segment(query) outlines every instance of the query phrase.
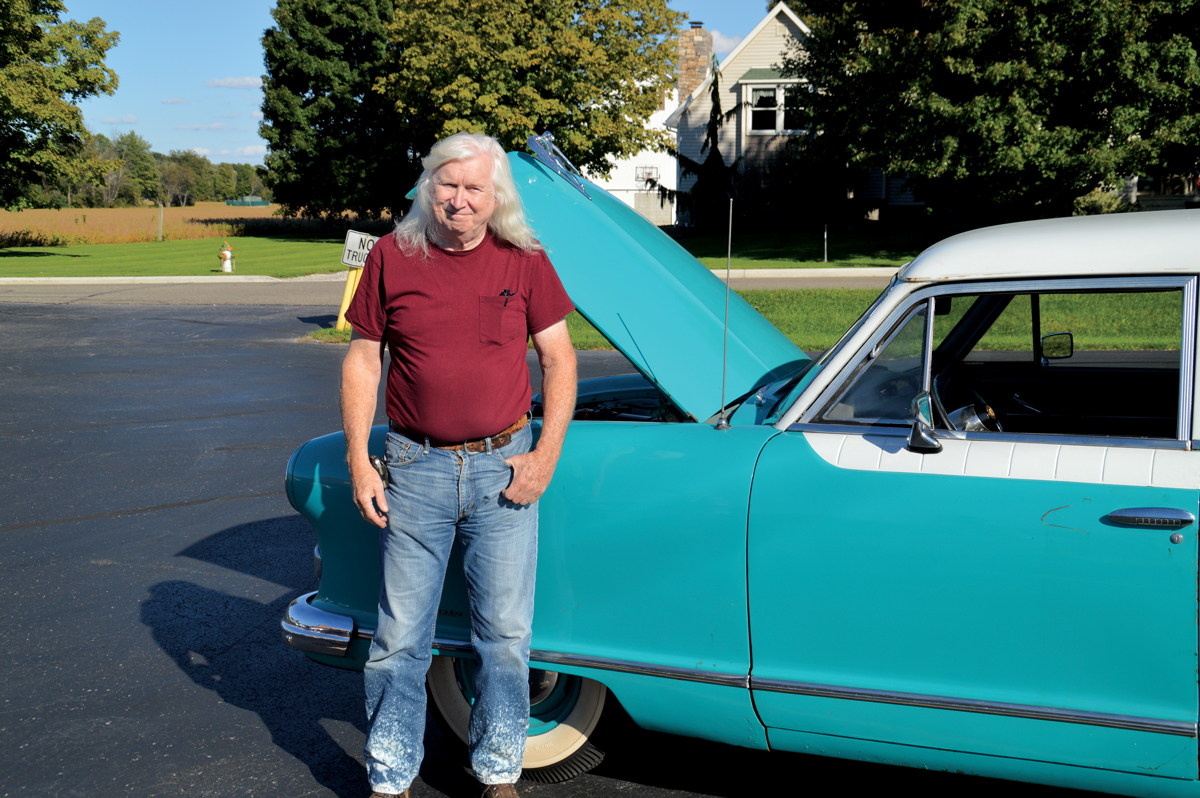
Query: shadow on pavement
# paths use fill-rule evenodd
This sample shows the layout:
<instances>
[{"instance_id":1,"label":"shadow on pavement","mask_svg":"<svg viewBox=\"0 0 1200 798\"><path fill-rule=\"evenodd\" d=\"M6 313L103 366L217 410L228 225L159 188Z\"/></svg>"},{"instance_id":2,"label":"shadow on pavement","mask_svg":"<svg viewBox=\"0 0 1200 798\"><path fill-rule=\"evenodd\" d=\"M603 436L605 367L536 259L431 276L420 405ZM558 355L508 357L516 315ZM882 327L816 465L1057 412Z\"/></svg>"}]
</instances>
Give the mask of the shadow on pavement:
<instances>
[{"instance_id":1,"label":"shadow on pavement","mask_svg":"<svg viewBox=\"0 0 1200 798\"><path fill-rule=\"evenodd\" d=\"M305 324L314 324L321 328L330 328L334 327L338 318L336 314L330 315L308 316L298 316L297 320Z\"/></svg>"},{"instance_id":2,"label":"shadow on pavement","mask_svg":"<svg viewBox=\"0 0 1200 798\"><path fill-rule=\"evenodd\" d=\"M183 581L169 580L153 585L141 611L141 621L150 629L156 643L195 684L216 693L224 702L257 714L275 745L305 765L317 782L341 798L366 798L370 793L359 749L367 731L361 674L316 664L283 642L278 624L292 598L315 587L311 555L315 538L307 521L297 515L240 524L210 535L177 554L286 587L284 594L268 603ZM478 789L434 724L427 718L424 763L413 795L443 794L456 798L477 795ZM321 723L330 720L352 725L359 734L339 743Z\"/></svg>"}]
</instances>

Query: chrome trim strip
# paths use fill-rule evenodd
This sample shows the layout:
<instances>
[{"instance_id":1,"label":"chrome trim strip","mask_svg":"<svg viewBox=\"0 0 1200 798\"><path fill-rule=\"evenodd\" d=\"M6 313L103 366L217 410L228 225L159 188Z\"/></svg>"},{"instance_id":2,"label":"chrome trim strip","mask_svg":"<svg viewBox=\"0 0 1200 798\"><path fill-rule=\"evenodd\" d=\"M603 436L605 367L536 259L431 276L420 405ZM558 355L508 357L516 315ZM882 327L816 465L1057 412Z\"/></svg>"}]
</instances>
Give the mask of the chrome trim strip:
<instances>
[{"instance_id":1,"label":"chrome trim strip","mask_svg":"<svg viewBox=\"0 0 1200 798\"><path fill-rule=\"evenodd\" d=\"M652 665L628 661L547 651L532 650L529 657L541 663L580 666L601 670L605 670L727 686L749 689L749 676L741 674L728 674L669 666Z\"/></svg>"},{"instance_id":2,"label":"chrome trim strip","mask_svg":"<svg viewBox=\"0 0 1200 798\"><path fill-rule=\"evenodd\" d=\"M861 689L810 683L754 678L750 679L750 689L767 691L879 703L952 710L966 712L1054 721L1173 735L1193 738L1197 737L1197 722L1174 721L1028 705L984 701L888 691Z\"/></svg>"},{"instance_id":3,"label":"chrome trim strip","mask_svg":"<svg viewBox=\"0 0 1200 798\"><path fill-rule=\"evenodd\" d=\"M925 326L923 338L922 367L923 374L922 379L922 391L932 392L932 357L935 321L935 297L931 295L927 300Z\"/></svg>"},{"instance_id":4,"label":"chrome trim strip","mask_svg":"<svg viewBox=\"0 0 1200 798\"><path fill-rule=\"evenodd\" d=\"M1165 450L1189 450L1192 442L1167 439L1102 437L1023 433L966 432L940 429L933 431L934 437L943 440L951 439L1021 443L1034 443L1060 445L1081 445L1130 448L1147 448ZM786 431L840 434L867 435L874 437L907 437L908 429L897 426L882 426L839 424L828 424L816 422L791 424Z\"/></svg>"},{"instance_id":5,"label":"chrome trim strip","mask_svg":"<svg viewBox=\"0 0 1200 798\"><path fill-rule=\"evenodd\" d=\"M1190 332L1196 330L1197 292L1197 281L1194 277L1184 286L1183 297L1179 396L1180 400L1177 437L1181 440L1190 442L1192 435L1192 423L1194 376L1195 336Z\"/></svg>"},{"instance_id":6,"label":"chrome trim strip","mask_svg":"<svg viewBox=\"0 0 1200 798\"><path fill-rule=\"evenodd\" d=\"M669 666L652 665L644 663L542 650L530 650L530 660L545 664L587 667L593 669L629 673L748 689L750 685L748 675L728 674ZM432 647L442 651L465 653L474 651L470 643L442 638L434 638ZM356 636L370 639L375 630L359 628L355 632Z\"/></svg>"},{"instance_id":7,"label":"chrome trim strip","mask_svg":"<svg viewBox=\"0 0 1200 798\"><path fill-rule=\"evenodd\" d=\"M313 591L298 597L291 602L281 622L281 628L284 640L293 647L303 651L334 656L344 656L354 634L354 621L351 617L334 614L313 606L308 602L317 594Z\"/></svg>"}]
</instances>

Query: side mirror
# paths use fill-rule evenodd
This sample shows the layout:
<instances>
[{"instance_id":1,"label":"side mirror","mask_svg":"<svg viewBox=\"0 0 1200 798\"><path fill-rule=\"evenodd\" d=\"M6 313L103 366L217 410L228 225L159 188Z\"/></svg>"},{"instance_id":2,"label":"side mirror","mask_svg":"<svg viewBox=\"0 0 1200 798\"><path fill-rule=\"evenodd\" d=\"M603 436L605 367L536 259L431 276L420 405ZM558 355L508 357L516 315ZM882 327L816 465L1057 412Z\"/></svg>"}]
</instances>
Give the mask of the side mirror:
<instances>
[{"instance_id":1,"label":"side mirror","mask_svg":"<svg viewBox=\"0 0 1200 798\"><path fill-rule=\"evenodd\" d=\"M922 391L912 400L912 410L914 418L907 445L908 450L914 452L922 454L930 454L940 452L943 447L933 434L932 397L928 391Z\"/></svg>"},{"instance_id":2,"label":"side mirror","mask_svg":"<svg viewBox=\"0 0 1200 798\"><path fill-rule=\"evenodd\" d=\"M1051 359L1063 359L1070 358L1073 354L1073 335L1069 332L1059 332L1042 336L1040 342L1042 357L1041 366L1048 366Z\"/></svg>"}]
</instances>

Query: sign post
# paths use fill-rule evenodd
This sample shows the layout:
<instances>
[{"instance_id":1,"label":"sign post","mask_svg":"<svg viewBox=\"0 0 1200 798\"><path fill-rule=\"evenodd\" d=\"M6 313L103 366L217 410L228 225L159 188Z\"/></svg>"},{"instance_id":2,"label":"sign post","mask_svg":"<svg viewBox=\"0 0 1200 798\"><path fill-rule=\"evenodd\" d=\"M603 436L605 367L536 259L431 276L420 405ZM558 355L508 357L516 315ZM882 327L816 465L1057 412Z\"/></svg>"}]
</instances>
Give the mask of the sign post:
<instances>
[{"instance_id":1,"label":"sign post","mask_svg":"<svg viewBox=\"0 0 1200 798\"><path fill-rule=\"evenodd\" d=\"M349 329L349 324L344 317L360 281L363 267L370 252L379 237L351 230L347 232L341 262L349 268L343 296L335 329L340 331Z\"/></svg>"}]
</instances>

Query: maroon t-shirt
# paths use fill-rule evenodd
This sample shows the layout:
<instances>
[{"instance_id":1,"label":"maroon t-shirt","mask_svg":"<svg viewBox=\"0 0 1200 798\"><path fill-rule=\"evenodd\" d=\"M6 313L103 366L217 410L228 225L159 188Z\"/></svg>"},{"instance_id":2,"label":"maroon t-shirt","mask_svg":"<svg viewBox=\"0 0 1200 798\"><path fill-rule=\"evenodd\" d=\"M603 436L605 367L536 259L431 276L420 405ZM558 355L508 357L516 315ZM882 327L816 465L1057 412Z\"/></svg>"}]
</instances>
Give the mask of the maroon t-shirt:
<instances>
[{"instance_id":1,"label":"maroon t-shirt","mask_svg":"<svg viewBox=\"0 0 1200 798\"><path fill-rule=\"evenodd\" d=\"M346 316L360 336L375 341L387 340L391 354L386 393L386 415L411 437L450 442L479 439L494 435L517 421L530 408L531 392L526 359L528 337L561 321L574 307L544 251L527 252L494 240L489 232L479 246L463 253L430 246L430 258L419 251L406 256L391 234L380 239L372 249Z\"/></svg>"}]
</instances>

